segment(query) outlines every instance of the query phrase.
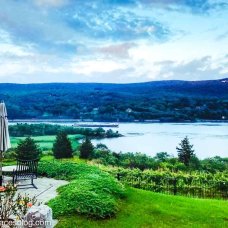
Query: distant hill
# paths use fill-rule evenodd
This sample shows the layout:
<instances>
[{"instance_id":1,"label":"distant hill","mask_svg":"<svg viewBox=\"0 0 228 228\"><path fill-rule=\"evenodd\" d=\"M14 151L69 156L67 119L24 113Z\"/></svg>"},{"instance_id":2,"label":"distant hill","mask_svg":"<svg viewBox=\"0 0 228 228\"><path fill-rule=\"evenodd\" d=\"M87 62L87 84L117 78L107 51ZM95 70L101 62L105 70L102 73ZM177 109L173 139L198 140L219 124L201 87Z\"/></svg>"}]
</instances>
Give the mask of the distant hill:
<instances>
[{"instance_id":1,"label":"distant hill","mask_svg":"<svg viewBox=\"0 0 228 228\"><path fill-rule=\"evenodd\" d=\"M113 121L117 119L124 121L141 120L155 119L178 120L213 119L219 119L228 117L228 79L222 79L220 80L194 81L181 81L177 80L167 81L156 81L143 83L123 84L87 83L58 83L36 84L16 84L4 83L0 84L0 99L7 103L9 118L87 118L96 120Z\"/></svg>"}]
</instances>

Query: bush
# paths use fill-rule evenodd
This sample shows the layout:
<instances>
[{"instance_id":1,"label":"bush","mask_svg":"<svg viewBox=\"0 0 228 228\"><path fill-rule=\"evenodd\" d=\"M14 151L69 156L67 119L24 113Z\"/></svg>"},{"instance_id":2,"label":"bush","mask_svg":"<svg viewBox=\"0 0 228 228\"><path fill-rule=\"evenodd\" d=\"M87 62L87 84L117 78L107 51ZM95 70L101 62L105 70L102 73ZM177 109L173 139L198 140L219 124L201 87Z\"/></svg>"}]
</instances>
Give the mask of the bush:
<instances>
[{"instance_id":1,"label":"bush","mask_svg":"<svg viewBox=\"0 0 228 228\"><path fill-rule=\"evenodd\" d=\"M71 142L68 138L66 133L64 132L59 132L56 137L56 140L53 145L53 153L55 158L58 159L65 158L69 158L73 157L73 152Z\"/></svg>"},{"instance_id":2,"label":"bush","mask_svg":"<svg viewBox=\"0 0 228 228\"><path fill-rule=\"evenodd\" d=\"M101 170L96 167L83 164L68 163L52 162L41 162L39 166L39 173L45 176L59 178L57 179L73 180L69 185L63 186L58 189L59 196L49 202L49 206L53 208L54 217L57 217L61 215L67 215L70 213L77 213L86 215L91 217L100 218L104 218L113 216L118 210L118 200L125 197L125 190L122 184L118 182L115 178L111 176L107 173Z\"/></svg>"},{"instance_id":3,"label":"bush","mask_svg":"<svg viewBox=\"0 0 228 228\"><path fill-rule=\"evenodd\" d=\"M55 161L53 162L43 161L41 162L40 162L38 167L38 171L40 175L45 176L52 178L61 179L70 181L85 175L96 173L100 174L104 172L101 171L97 168L96 167L83 164L79 164L67 162L62 163L62 162Z\"/></svg>"},{"instance_id":4,"label":"bush","mask_svg":"<svg viewBox=\"0 0 228 228\"><path fill-rule=\"evenodd\" d=\"M92 175L81 178L70 183L70 184L59 189L60 196L55 199L50 201L49 204L53 209L55 218L56 217L61 215L65 215L69 213L77 213L84 214L88 216L99 218L104 218L113 216L118 210L118 199L124 195L122 186L116 182L117 181L108 175L104 175L92 174ZM66 210L61 209L66 207Z\"/></svg>"},{"instance_id":5,"label":"bush","mask_svg":"<svg viewBox=\"0 0 228 228\"><path fill-rule=\"evenodd\" d=\"M93 157L98 160L95 162L100 163L106 165L113 165L113 166L117 164L117 159L109 150L103 149L105 150L96 150L94 151L94 155Z\"/></svg>"},{"instance_id":6,"label":"bush","mask_svg":"<svg viewBox=\"0 0 228 228\"><path fill-rule=\"evenodd\" d=\"M4 154L4 159L15 160L17 156L16 151L15 153L15 149L11 148L12 149L8 149Z\"/></svg>"},{"instance_id":7,"label":"bush","mask_svg":"<svg viewBox=\"0 0 228 228\"><path fill-rule=\"evenodd\" d=\"M40 157L41 153L41 151L39 147L32 138L28 137L24 140L20 141L15 151L17 159L27 160L38 159Z\"/></svg>"},{"instance_id":8,"label":"bush","mask_svg":"<svg viewBox=\"0 0 228 228\"><path fill-rule=\"evenodd\" d=\"M98 218L104 218L113 216L117 211L118 210L117 203L114 198L109 195L102 193L102 192L97 194L87 189L82 185L72 185L75 187L69 192L63 192L64 196L60 197L55 198L57 199L52 200L49 202L49 206L53 209L54 214L53 212L54 217L76 213L82 214L93 217Z\"/></svg>"}]
</instances>

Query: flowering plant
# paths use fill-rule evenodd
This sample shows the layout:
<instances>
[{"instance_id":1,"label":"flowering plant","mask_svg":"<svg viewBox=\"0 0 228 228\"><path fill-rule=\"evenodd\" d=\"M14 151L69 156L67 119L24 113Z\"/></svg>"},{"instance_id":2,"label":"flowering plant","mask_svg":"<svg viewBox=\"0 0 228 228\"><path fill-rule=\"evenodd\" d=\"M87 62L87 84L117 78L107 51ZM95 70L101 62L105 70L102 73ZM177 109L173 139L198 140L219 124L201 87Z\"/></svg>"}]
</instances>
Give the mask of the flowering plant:
<instances>
[{"instance_id":1,"label":"flowering plant","mask_svg":"<svg viewBox=\"0 0 228 228\"><path fill-rule=\"evenodd\" d=\"M33 206L37 201L35 197L31 198L26 193L23 197L21 194L18 194L16 200L17 210L15 212L16 216L17 214L18 219L22 220L24 216L27 212L29 208Z\"/></svg>"},{"instance_id":2,"label":"flowering plant","mask_svg":"<svg viewBox=\"0 0 228 228\"><path fill-rule=\"evenodd\" d=\"M0 221L7 221L15 217L21 220L22 220L24 216L27 212L29 208L37 202L36 198L35 197L31 198L27 195L22 196L21 194L17 194L17 186L9 183L3 186L0 186Z\"/></svg>"}]
</instances>

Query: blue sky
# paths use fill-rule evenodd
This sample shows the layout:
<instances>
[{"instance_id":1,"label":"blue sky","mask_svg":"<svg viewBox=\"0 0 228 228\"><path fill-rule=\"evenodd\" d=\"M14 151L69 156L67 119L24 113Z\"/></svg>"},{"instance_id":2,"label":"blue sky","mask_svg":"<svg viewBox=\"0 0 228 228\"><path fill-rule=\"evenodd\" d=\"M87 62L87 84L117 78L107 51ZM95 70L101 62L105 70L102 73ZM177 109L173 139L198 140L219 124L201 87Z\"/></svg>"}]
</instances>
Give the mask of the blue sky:
<instances>
[{"instance_id":1,"label":"blue sky","mask_svg":"<svg viewBox=\"0 0 228 228\"><path fill-rule=\"evenodd\" d=\"M0 82L32 83L41 82L113 82L120 83L175 79L188 80L201 80L223 78L228 77L228 0L111 0L99 0L95 1L89 0L0 0Z\"/></svg>"}]
</instances>

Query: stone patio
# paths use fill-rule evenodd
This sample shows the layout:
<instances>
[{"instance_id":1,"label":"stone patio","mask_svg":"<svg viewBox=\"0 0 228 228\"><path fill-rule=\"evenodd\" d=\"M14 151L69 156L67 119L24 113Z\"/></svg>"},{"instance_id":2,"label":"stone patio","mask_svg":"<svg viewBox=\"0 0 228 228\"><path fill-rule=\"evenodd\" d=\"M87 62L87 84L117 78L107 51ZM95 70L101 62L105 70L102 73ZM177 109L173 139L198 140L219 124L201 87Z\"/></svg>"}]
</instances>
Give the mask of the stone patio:
<instances>
[{"instance_id":1,"label":"stone patio","mask_svg":"<svg viewBox=\"0 0 228 228\"><path fill-rule=\"evenodd\" d=\"M30 198L31 197L37 196L36 197L39 203L44 204L48 202L51 199L55 198L57 195L57 191L56 191L58 187L68 184L69 182L62 180L57 180L50 178L43 177L34 180L34 184L36 185L37 189L33 188L26 188L20 189L22 188L18 187L18 193L25 194L29 194ZM12 177L10 177L4 176L4 181L5 183L10 181L11 182L12 181ZM21 180L19 184L29 184L32 182L29 180ZM53 220L53 226L55 226L56 225L58 221L57 220Z\"/></svg>"},{"instance_id":2,"label":"stone patio","mask_svg":"<svg viewBox=\"0 0 228 228\"><path fill-rule=\"evenodd\" d=\"M56 191L58 187L68 184L69 182L62 180L58 180L50 178L42 177L41 178L35 179L34 178L34 183L37 187L37 189L33 188L27 188L31 186L21 189L19 185L18 190L18 192L22 194L29 194L30 197L32 197L36 196L38 201L39 202L43 204L47 202L51 199L56 197L57 195L57 191ZM28 180L22 180L18 183L21 184L28 184L32 181ZM4 178L4 182L12 181L12 178L10 177L5 176Z\"/></svg>"}]
</instances>

